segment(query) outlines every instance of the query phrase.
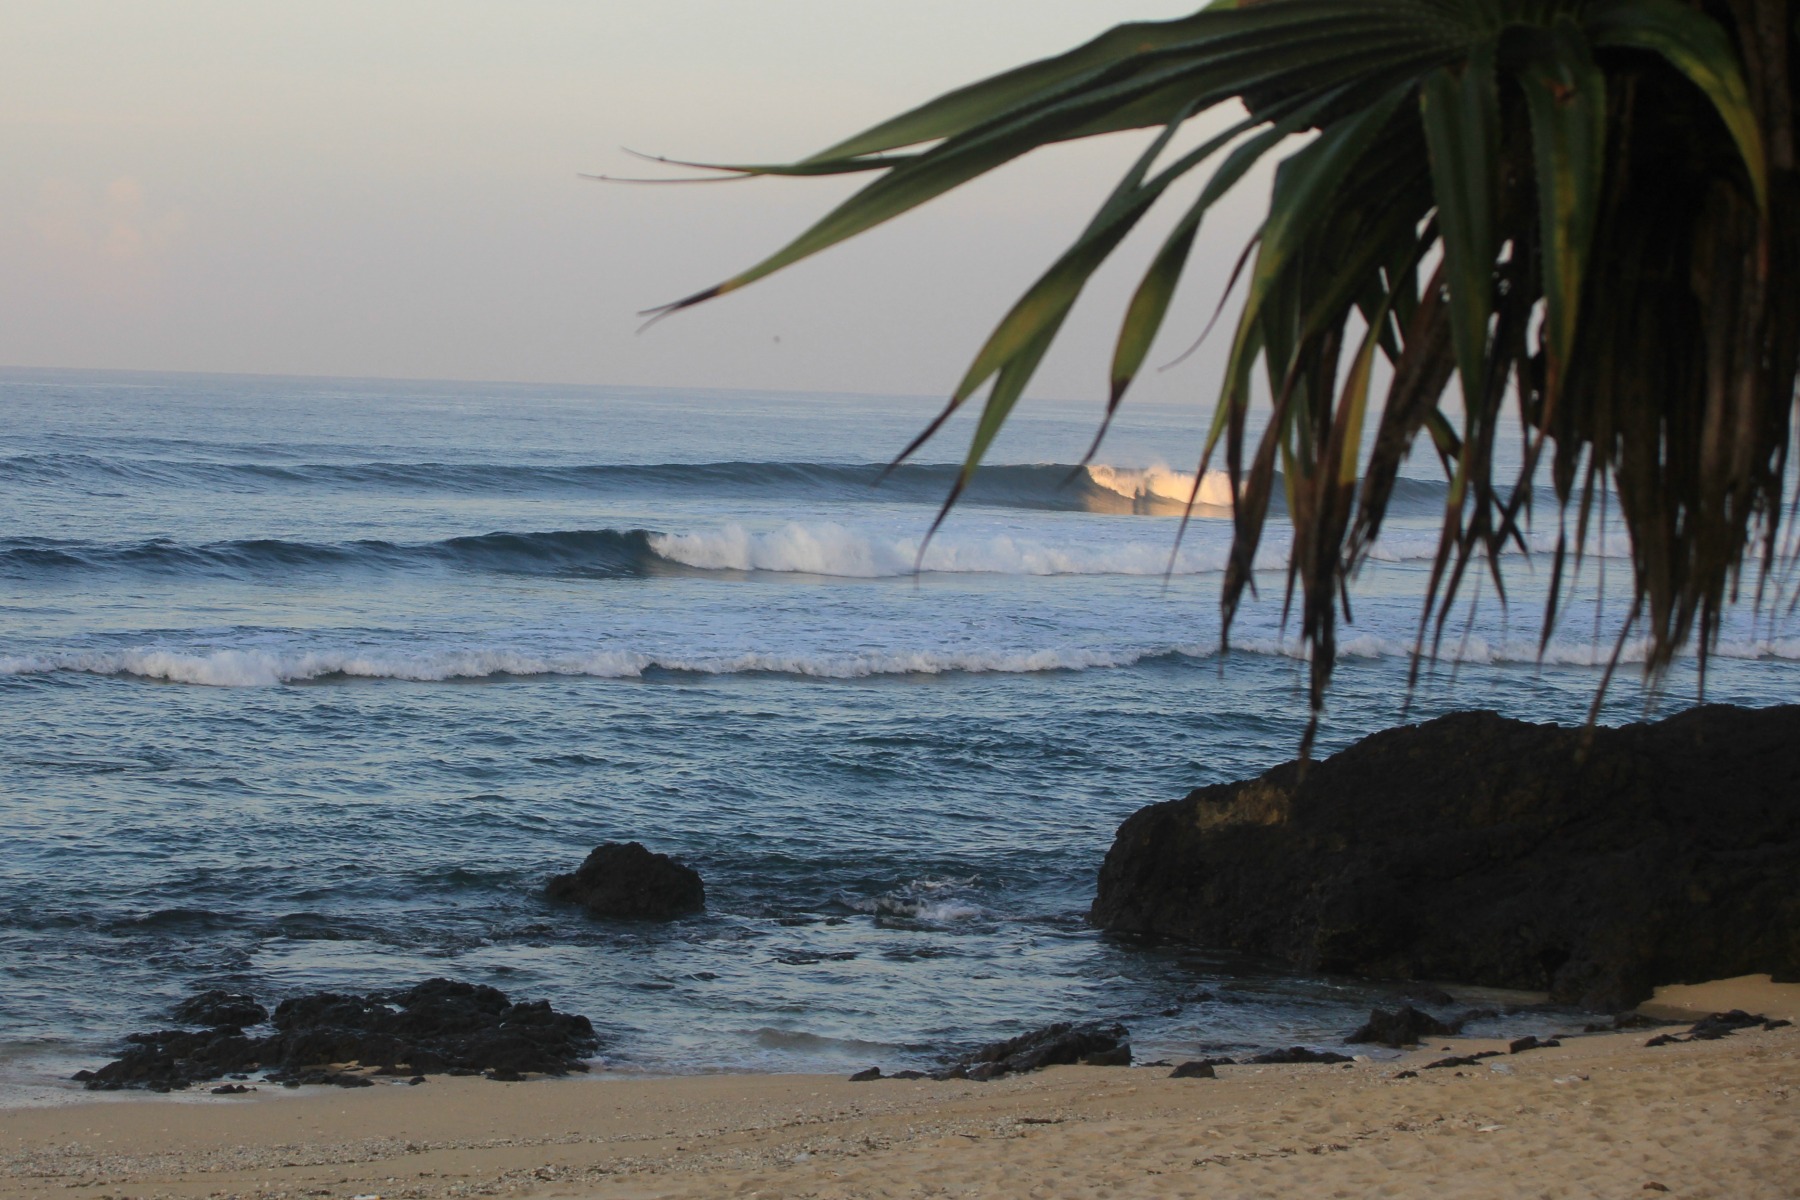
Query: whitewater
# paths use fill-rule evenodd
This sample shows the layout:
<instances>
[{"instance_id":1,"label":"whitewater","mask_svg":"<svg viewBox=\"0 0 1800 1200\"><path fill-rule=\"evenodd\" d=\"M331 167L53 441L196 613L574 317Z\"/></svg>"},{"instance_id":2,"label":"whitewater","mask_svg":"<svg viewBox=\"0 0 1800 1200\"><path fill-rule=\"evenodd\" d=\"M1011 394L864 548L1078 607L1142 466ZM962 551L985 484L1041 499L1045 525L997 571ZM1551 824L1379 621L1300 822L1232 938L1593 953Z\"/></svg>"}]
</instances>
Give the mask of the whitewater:
<instances>
[{"instance_id":1,"label":"whitewater","mask_svg":"<svg viewBox=\"0 0 1800 1200\"><path fill-rule=\"evenodd\" d=\"M1027 403L942 529L925 536L959 469L961 426L895 470L887 461L935 411L925 398L2 370L0 386L0 822L8 832L0 889L0 1103L58 1095L62 1078L193 989L365 991L451 973L594 1015L612 1066L650 1071L819 1069L929 1061L946 1049L1066 1018L1123 1019L1141 1050L1243 1049L1335 1038L1385 995L1380 986L1304 978L1188 948L1118 945L1084 925L1095 870L1118 822L1139 806L1291 758L1305 721L1305 651L1283 609L1288 530L1278 510L1258 559L1259 585L1222 652L1218 598L1230 535L1230 480L1192 474L1207 413L1177 406L1126 410L1095 461L1081 465L1098 404ZM1326 753L1384 725L1465 706L1570 722L1584 718L1619 633L1630 549L1614 521L1594 531L1570 608L1542 647L1537 622L1557 531L1549 504L1507 560L1508 601L1472 585L1415 688L1406 686L1446 487L1432 459L1408 464L1381 540L1357 581L1319 746ZM601 841L632 839L679 856L707 877L708 913L666 928L607 925L543 901L541 885ZM1793 700L1800 629L1792 615L1736 609L1706 677L1708 698L1754 705ZM1627 638L1603 720L1631 721L1693 702L1700 676L1689 654L1654 693L1639 684L1643 646ZM1224 1002L1198 1007L1182 999L1202 985Z\"/></svg>"}]
</instances>

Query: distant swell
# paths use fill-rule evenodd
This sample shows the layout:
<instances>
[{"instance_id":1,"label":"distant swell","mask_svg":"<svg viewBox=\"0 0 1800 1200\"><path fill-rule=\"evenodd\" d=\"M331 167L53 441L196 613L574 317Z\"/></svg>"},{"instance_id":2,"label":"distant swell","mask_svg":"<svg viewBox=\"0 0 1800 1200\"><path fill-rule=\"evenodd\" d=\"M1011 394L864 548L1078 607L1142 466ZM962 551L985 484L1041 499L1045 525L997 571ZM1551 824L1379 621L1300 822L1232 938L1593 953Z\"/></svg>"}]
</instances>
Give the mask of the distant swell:
<instances>
[{"instance_id":1,"label":"distant swell","mask_svg":"<svg viewBox=\"0 0 1800 1200\"><path fill-rule=\"evenodd\" d=\"M961 472L956 464L852 464L742 461L687 464L577 464L344 462L298 463L139 458L84 454L37 454L0 458L0 482L65 483L257 493L321 489L339 492L395 491L485 495L575 494L644 498L663 493L721 498L786 496L849 501L941 503ZM1083 468L1060 464L984 465L962 493L961 503L1042 510L1164 513L1181 510L1192 491L1193 475L1164 467L1130 468L1099 464ZM1425 512L1442 506L1446 486L1439 482L1401 480L1391 505L1395 513ZM1223 472L1209 471L1197 498L1202 506L1228 506L1232 490Z\"/></svg>"},{"instance_id":2,"label":"distant swell","mask_svg":"<svg viewBox=\"0 0 1800 1200\"><path fill-rule=\"evenodd\" d=\"M646 530L607 530L495 533L408 544L371 539L340 543L297 542L278 539L245 539L188 545L164 538L109 544L42 538L0 538L0 572L15 577L79 570L128 570L160 574L237 575L249 576L291 572L298 569L356 567L398 569L423 565L439 565L505 572L586 574L606 577L640 575L654 556Z\"/></svg>"}]
</instances>

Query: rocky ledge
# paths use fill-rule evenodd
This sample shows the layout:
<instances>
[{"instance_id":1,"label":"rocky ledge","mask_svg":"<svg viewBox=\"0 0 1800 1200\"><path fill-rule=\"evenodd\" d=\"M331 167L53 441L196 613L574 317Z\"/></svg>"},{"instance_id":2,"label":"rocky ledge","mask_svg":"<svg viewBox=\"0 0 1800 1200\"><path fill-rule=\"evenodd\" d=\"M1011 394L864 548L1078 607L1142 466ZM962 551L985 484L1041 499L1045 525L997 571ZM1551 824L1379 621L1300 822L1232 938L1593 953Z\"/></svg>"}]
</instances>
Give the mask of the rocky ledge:
<instances>
[{"instance_id":1,"label":"rocky ledge","mask_svg":"<svg viewBox=\"0 0 1800 1200\"><path fill-rule=\"evenodd\" d=\"M597 1051L600 1041L587 1017L554 1011L547 1001L513 1002L496 988L439 978L399 991L361 995L317 993L284 1000L270 1013L250 996L205 992L178 1005L171 1014L177 1022L210 1026L204 1029L167 1029L130 1035L117 1061L74 1076L92 1090L139 1088L165 1092L224 1077L243 1079L252 1071L264 1071L266 1080L288 1084L368 1085L369 1074L422 1076L439 1072L517 1081L526 1073L560 1074L588 1070L583 1058ZM264 1035L248 1034L242 1026L268 1021L274 1031ZM228 1085L218 1091L244 1091Z\"/></svg>"},{"instance_id":2,"label":"rocky ledge","mask_svg":"<svg viewBox=\"0 0 1800 1200\"><path fill-rule=\"evenodd\" d=\"M1121 827L1101 869L1091 919L1109 931L1165 936L1284 960L1303 970L1398 979L1422 979L1546 991L1557 1001L1613 1011L1643 1001L1657 985L1771 971L1779 980L1800 977L1800 705L1753 710L1718 705L1695 708L1663 721L1587 731L1469 712L1378 733L1321 762L1284 764L1253 780L1207 787L1134 813Z\"/></svg>"}]
</instances>

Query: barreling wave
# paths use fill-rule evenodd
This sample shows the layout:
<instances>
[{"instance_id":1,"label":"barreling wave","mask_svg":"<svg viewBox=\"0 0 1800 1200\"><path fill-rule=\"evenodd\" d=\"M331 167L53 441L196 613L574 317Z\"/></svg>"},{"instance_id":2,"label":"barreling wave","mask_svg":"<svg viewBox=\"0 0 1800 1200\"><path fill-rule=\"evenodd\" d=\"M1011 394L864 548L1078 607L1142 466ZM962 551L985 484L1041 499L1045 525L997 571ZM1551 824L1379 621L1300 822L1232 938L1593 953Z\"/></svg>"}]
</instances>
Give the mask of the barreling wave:
<instances>
[{"instance_id":1,"label":"barreling wave","mask_svg":"<svg viewBox=\"0 0 1800 1200\"><path fill-rule=\"evenodd\" d=\"M1197 505L1207 507L1228 507L1233 503L1234 495L1229 477L1224 471L1208 471L1195 488L1195 474L1176 471L1163 466L1135 469L1096 464L1086 468L1087 475L1095 485L1135 501L1161 501L1184 506L1192 499Z\"/></svg>"},{"instance_id":2,"label":"barreling wave","mask_svg":"<svg viewBox=\"0 0 1800 1200\"><path fill-rule=\"evenodd\" d=\"M236 492L318 489L337 491L387 490L510 495L565 493L643 497L662 493L723 498L785 496L838 500L941 504L961 470L956 464L850 464L740 461L687 464L575 464L347 462L310 463L119 457L89 454L37 454L0 458L0 483L51 484L74 482L165 488L197 487ZM960 498L962 503L1042 510L1166 514L1181 511L1193 489L1193 475L1164 467L1130 468L1099 464L1081 468L1058 464L981 466ZM1441 483L1403 479L1390 508L1396 513L1441 510L1446 487ZM1224 472L1208 471L1196 498L1203 509L1230 505L1232 489Z\"/></svg>"}]
</instances>

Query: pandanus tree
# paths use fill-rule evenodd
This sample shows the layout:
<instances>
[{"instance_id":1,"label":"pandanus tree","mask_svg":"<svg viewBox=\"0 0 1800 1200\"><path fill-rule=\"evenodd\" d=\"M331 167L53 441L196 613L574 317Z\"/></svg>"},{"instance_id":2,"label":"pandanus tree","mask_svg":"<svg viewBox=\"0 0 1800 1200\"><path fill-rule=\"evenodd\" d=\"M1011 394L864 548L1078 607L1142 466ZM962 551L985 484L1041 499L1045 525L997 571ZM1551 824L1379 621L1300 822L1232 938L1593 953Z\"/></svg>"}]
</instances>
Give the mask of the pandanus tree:
<instances>
[{"instance_id":1,"label":"pandanus tree","mask_svg":"<svg viewBox=\"0 0 1800 1200\"><path fill-rule=\"evenodd\" d=\"M786 247L729 280L667 307L675 311L734 290L885 221L1046 144L1139 128L1161 129L1077 237L1003 317L938 416L900 456L909 457L957 410L987 389L949 509L1006 421L1090 276L1180 179L1201 177L1129 300L1118 336L1101 432L1144 366L1209 209L1264 156L1280 155L1262 224L1238 264L1243 303L1194 487L1219 451L1232 482L1234 531L1221 599L1227 638L1279 485L1293 526L1285 594L1299 597L1315 719L1334 665L1336 624L1348 608L1348 581L1375 543L1402 460L1423 435L1444 462L1449 496L1419 624L1419 651L1441 634L1459 586L1484 569L1504 597L1503 552L1524 542L1537 476L1547 468L1557 533L1541 636L1547 643L1601 505L1614 495L1632 547L1631 604L1620 644L1636 628L1653 675L1691 642L1704 668L1725 608L1748 582L1758 602L1783 554L1778 542L1800 345L1800 188L1795 173L1793 60L1800 22L1785 0L1221 0L1181 20L1124 24L1071 51L956 90L793 164L715 167L741 176L871 173L876 177ZM1190 148L1170 144L1184 124L1220 108L1227 127ZM1519 471L1498 479L1494 451L1501 436L1522 438ZM1259 362L1271 411L1257 436L1248 417Z\"/></svg>"}]
</instances>

